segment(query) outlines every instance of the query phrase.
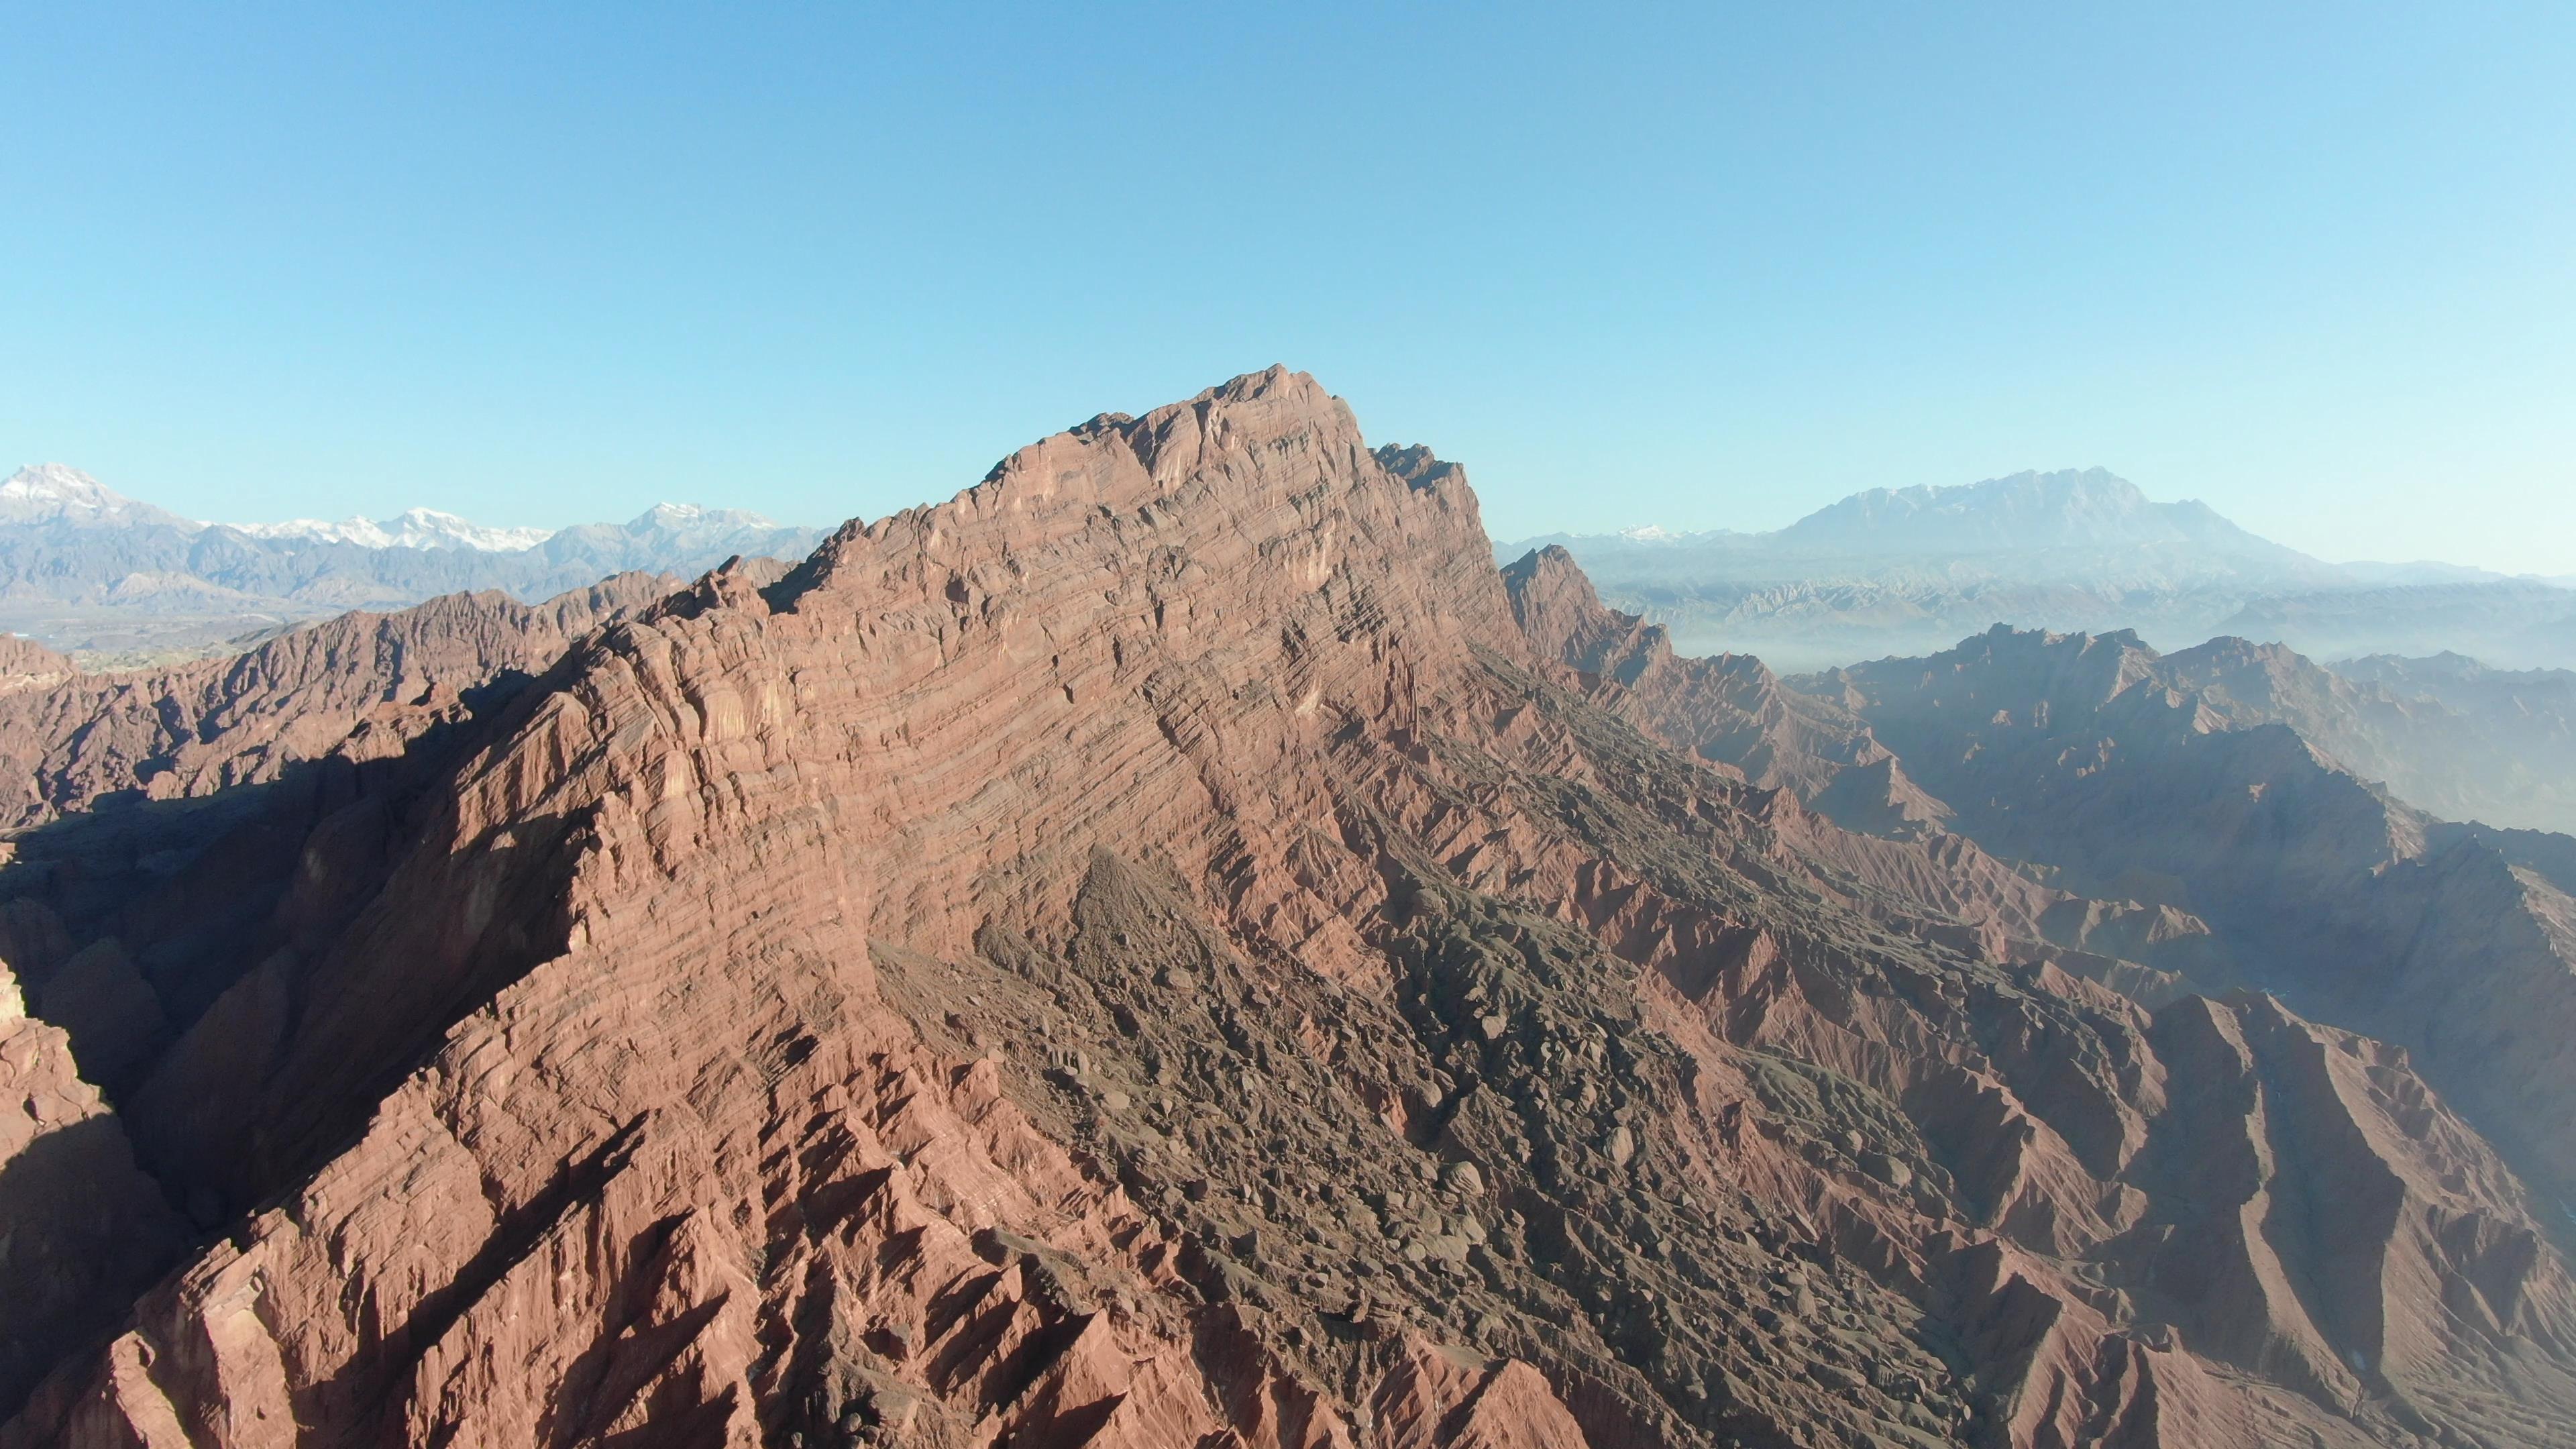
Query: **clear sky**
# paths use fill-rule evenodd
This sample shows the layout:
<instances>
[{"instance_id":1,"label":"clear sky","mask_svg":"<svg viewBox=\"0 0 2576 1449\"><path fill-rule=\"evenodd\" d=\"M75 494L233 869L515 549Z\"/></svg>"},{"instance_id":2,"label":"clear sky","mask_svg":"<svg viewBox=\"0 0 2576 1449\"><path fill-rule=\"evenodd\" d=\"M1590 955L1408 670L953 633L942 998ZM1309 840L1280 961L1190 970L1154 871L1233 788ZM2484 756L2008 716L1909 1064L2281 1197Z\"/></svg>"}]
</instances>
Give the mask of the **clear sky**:
<instances>
[{"instance_id":1,"label":"clear sky","mask_svg":"<svg viewBox=\"0 0 2576 1449\"><path fill-rule=\"evenodd\" d=\"M506 525L624 517L669 497L823 523L952 493L1016 445L1104 410L1139 411L1276 360L1316 373L1381 441L1422 441L1468 465L1498 536L1633 525L1773 527L1848 491L2096 463L2326 557L2422 558L2576 572L2576 4L1872 4L1461 6L10 5L0 16L0 463L58 459L184 514L250 519L437 506Z\"/></svg>"}]
</instances>

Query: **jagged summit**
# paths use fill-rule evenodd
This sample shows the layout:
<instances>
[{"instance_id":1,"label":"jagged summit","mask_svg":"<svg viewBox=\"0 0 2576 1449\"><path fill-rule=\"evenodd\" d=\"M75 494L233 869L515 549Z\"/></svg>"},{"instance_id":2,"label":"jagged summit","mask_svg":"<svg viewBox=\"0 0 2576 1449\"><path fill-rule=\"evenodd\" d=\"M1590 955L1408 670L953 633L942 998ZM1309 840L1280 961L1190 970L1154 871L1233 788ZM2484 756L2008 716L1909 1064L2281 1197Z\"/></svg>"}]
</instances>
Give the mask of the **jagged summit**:
<instances>
[{"instance_id":1,"label":"jagged summit","mask_svg":"<svg viewBox=\"0 0 2576 1449\"><path fill-rule=\"evenodd\" d=\"M1348 407L1306 374L1274 365L1137 417L1108 413L1015 452L994 465L983 481L948 500L869 522L853 520L826 541L771 597L785 600L845 578L872 590L888 578L927 579L956 598L979 599L1004 593L1001 581L1029 579L1044 560L1082 549L1134 547L1139 535L1171 530L1189 509L1193 532L1237 533L1261 543L1263 564L1289 549L1301 559L1295 574L1306 586L1328 590L1340 570L1419 573L1430 587L1454 590L1445 612L1417 602L1428 630L1480 629L1496 640L1509 635L1501 595L1488 565L1476 502L1463 470L1419 448L1370 451ZM1365 513L1387 531L1363 529L1355 518L1318 528L1312 510L1338 517L1345 506ZM1325 494L1290 492L1290 479L1332 480ZM1189 595L1211 580L1204 562L1184 574Z\"/></svg>"}]
</instances>

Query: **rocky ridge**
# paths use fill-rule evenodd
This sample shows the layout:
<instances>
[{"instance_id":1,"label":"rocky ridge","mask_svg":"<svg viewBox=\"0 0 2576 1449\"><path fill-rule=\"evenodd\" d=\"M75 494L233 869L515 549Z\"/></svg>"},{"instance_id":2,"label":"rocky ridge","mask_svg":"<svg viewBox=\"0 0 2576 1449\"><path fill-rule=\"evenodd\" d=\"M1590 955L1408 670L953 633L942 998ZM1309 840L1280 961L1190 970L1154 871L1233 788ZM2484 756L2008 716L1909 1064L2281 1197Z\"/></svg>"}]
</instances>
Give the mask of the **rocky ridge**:
<instances>
[{"instance_id":1,"label":"rocky ridge","mask_svg":"<svg viewBox=\"0 0 2576 1449\"><path fill-rule=\"evenodd\" d=\"M952 502L841 530L784 579L728 569L576 640L532 682L381 754L342 744L304 789L270 781L218 849L185 813L137 808L42 826L4 875L11 962L112 952L141 963L174 1028L122 1061L110 1097L138 1161L198 1236L111 1333L65 1347L0 1444L1111 1444L1128 1445L2564 1443L2576 1380L2576 1298L2516 1176L2386 1048L2248 995L2144 1005L2102 983L2196 931L2184 912L2076 895L1984 856L1902 782L1866 709L1797 704L1755 668L1687 665L1556 574L1497 575L1463 474L1415 450L1368 450L1347 410L1304 376L1272 369L1137 419L1110 415L1020 452ZM1790 782L1877 770L1887 814L1833 825ZM187 908L250 879L259 910L218 936Z\"/></svg>"}]
</instances>

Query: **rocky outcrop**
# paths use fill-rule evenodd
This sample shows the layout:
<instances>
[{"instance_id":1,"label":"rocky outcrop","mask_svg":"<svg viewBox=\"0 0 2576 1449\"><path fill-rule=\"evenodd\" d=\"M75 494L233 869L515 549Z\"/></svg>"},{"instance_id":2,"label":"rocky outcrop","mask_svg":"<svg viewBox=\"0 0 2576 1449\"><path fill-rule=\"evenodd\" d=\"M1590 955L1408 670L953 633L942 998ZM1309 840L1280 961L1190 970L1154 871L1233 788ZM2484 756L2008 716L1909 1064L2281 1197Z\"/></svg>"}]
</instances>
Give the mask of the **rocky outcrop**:
<instances>
[{"instance_id":1,"label":"rocky outcrop","mask_svg":"<svg viewBox=\"0 0 2576 1449\"><path fill-rule=\"evenodd\" d=\"M143 826L90 909L59 870L10 919L65 964L97 948L103 922L143 976L213 985L205 1007L118 1049L120 1113L145 1168L225 1229L134 1302L104 1346L70 1346L0 1436L16 1444L1593 1445L2570 1442L2576 1306L2516 1180L2385 1047L2312 1027L2261 998L2146 1008L2049 957L2003 954L1933 897L2004 901L1931 836L1843 832L1742 768L1650 737L1493 569L1464 475L1418 449L1372 453L1347 410L1306 377L1274 368L1138 418L1107 416L1023 450L951 502L845 528L784 578L727 570L574 642L530 687L395 754L353 759L220 849L162 866ZM2019 877L2014 934L2071 957L2188 934L2187 916L2076 899ZM181 909L230 871L272 882L266 908L215 943ZM2373 1210L2329 1242L2249 1203L2324 1202L2361 1185ZM2165 1246L2193 1234L2258 1264L2250 1279L2177 1280ZM2247 1144L2233 1215L2195 1166ZM2225 1337L2250 1302L2278 1332Z\"/></svg>"},{"instance_id":2,"label":"rocky outcrop","mask_svg":"<svg viewBox=\"0 0 2576 1449\"><path fill-rule=\"evenodd\" d=\"M1875 768L1888 789L1878 800L1852 789L1854 808L1888 833L1937 824L1948 808L1911 786L1892 754L1870 736L1867 725L1829 700L1787 690L1761 661L1746 654L1686 659L1675 654L1664 628L1604 606L1568 551L1557 545L1531 553L1502 570L1517 622L1542 657L1563 661L1616 703L1623 718L1676 748L1732 769L1757 786L1792 788L1813 804L1831 792L1844 773Z\"/></svg>"},{"instance_id":3,"label":"rocky outcrop","mask_svg":"<svg viewBox=\"0 0 2576 1449\"><path fill-rule=\"evenodd\" d=\"M73 661L33 641L17 635L0 635L0 696L56 685L80 672Z\"/></svg>"}]
</instances>

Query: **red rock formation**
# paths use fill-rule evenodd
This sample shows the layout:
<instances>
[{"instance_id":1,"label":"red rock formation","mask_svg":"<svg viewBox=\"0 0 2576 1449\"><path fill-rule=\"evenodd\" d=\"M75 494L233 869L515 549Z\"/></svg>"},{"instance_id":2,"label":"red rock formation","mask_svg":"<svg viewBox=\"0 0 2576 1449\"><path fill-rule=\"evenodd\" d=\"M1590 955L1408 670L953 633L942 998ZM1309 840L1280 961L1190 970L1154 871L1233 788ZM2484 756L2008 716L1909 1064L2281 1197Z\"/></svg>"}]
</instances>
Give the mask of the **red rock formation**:
<instances>
[{"instance_id":1,"label":"red rock formation","mask_svg":"<svg viewBox=\"0 0 2576 1449\"><path fill-rule=\"evenodd\" d=\"M230 1229L137 1301L113 1342L65 1352L0 1444L753 1444L1423 1446L1895 1443L2567 1442L2576 1305L2513 1177L2381 1046L2310 1027L2263 1001L2143 1007L2046 961L2002 959L1942 899L2013 911L2015 939L2111 942L2138 912L2089 909L1929 837L1865 838L1640 732L1505 592L1462 475L1419 452L1370 453L1341 403L1277 369L1135 419L1108 416L1019 452L955 501L844 530L777 582L726 571L583 640L500 713L361 770L258 848L300 863L220 953L175 910L224 860L129 874L118 948L168 977L222 982L207 1007L134 1051L118 1106L144 1163L173 1195L223 1203ZM2321 1202L2359 1182L2395 1206L2328 1240L2245 1203ZM2173 1282L2166 1245L2196 1234L2283 1277ZM2201 1192L2193 1164L2257 1142L2232 1201ZM56 958L93 949L79 912L54 911ZM2278 1333L2224 1338L2247 1303Z\"/></svg>"},{"instance_id":2,"label":"red rock formation","mask_svg":"<svg viewBox=\"0 0 2576 1449\"><path fill-rule=\"evenodd\" d=\"M1815 804L1848 774L1876 768L1888 791L1865 808L1885 814L1885 834L1939 823L1948 808L1910 785L1891 753L1871 736L1865 723L1828 700L1787 690L1761 661L1747 654L1688 660L1674 654L1666 630L1605 606L1565 549L1550 545L1503 570L1516 619L1539 655L1569 664L1584 680L1595 698L1650 735L1765 787L1790 787Z\"/></svg>"}]
</instances>

